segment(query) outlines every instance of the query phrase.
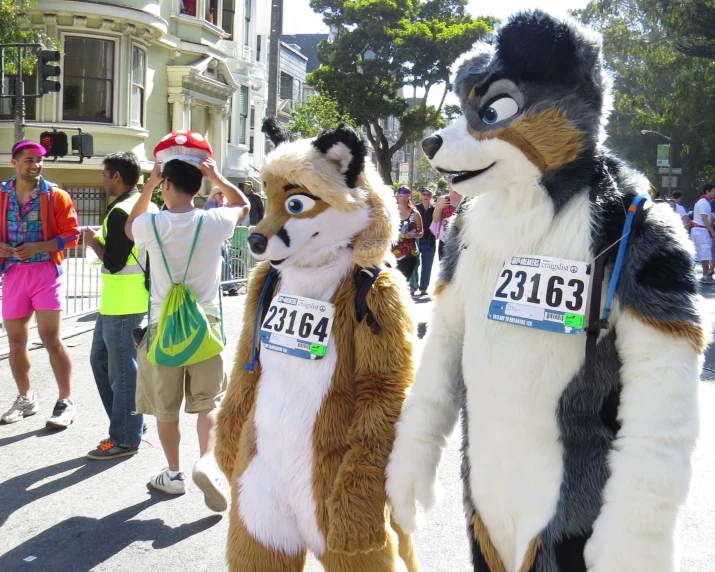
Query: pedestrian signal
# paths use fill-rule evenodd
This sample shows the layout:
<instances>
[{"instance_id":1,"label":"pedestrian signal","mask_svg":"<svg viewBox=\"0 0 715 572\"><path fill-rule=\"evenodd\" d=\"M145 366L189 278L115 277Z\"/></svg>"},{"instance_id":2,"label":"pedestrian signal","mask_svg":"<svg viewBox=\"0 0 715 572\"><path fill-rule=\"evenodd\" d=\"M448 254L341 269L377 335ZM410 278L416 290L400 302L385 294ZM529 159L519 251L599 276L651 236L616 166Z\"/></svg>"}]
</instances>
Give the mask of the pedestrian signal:
<instances>
[{"instance_id":1,"label":"pedestrian signal","mask_svg":"<svg viewBox=\"0 0 715 572\"><path fill-rule=\"evenodd\" d=\"M62 157L68 155L68 138L66 133L58 131L53 131L51 132L43 132L40 136L40 143L47 151L47 156Z\"/></svg>"}]
</instances>

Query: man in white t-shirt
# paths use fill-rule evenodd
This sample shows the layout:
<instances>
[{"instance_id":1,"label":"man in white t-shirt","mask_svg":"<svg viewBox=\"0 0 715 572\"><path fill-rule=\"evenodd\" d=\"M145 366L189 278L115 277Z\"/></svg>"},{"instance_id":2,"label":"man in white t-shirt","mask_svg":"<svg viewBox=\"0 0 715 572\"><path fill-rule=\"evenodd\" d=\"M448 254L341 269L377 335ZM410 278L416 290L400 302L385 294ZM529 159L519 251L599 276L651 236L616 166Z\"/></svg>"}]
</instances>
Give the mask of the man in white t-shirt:
<instances>
[{"instance_id":1,"label":"man in white t-shirt","mask_svg":"<svg viewBox=\"0 0 715 572\"><path fill-rule=\"evenodd\" d=\"M161 314L162 304L173 282L182 282L198 222L203 217L203 221L185 281L210 320L218 325L220 317L219 302L219 286L221 274L221 247L224 241L233 235L236 226L249 212L248 202L245 196L219 173L212 158L194 163L185 158L169 160L163 165L157 162L126 224L125 231L139 249L146 249L151 261L151 319L152 339ZM138 348L137 411L157 417L157 429L169 467L151 476L149 485L172 494L184 494L186 475L181 471L179 448L181 435L179 421L182 400L186 397L186 413L198 413L197 429L201 456L194 466L192 476L195 483L203 491L207 506L218 513L227 507L226 498L218 483L218 475L213 459L214 415L227 387L222 355L185 367L158 366L147 361L146 335ZM193 202L201 187L203 177L222 191L230 207L205 211L196 208ZM152 215L147 213L153 190L162 183L162 196L167 209L156 215L155 221L162 248L156 240L152 224ZM171 272L171 279L162 261L162 249Z\"/></svg>"},{"instance_id":2,"label":"man in white t-shirt","mask_svg":"<svg viewBox=\"0 0 715 572\"><path fill-rule=\"evenodd\" d=\"M696 261L701 263L703 271L703 276L701 280L702 284L715 284L712 278L713 271L712 256L713 237L715 237L715 231L713 230L711 200L715 199L715 185L708 183L703 186L703 194L694 205L691 233L691 238L695 246L696 254Z\"/></svg>"},{"instance_id":3,"label":"man in white t-shirt","mask_svg":"<svg viewBox=\"0 0 715 572\"><path fill-rule=\"evenodd\" d=\"M688 228L690 225L690 220L688 216L685 208L682 204L683 193L680 191L673 191L671 198L674 204L674 208L675 212L679 215L685 227Z\"/></svg>"}]
</instances>

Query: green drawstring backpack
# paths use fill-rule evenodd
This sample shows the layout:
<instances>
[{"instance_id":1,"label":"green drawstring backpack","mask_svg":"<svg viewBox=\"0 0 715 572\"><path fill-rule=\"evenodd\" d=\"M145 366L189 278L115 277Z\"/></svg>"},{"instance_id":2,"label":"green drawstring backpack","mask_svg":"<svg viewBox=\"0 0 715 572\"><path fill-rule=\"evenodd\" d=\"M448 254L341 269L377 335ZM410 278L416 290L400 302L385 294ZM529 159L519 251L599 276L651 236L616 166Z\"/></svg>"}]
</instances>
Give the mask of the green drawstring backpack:
<instances>
[{"instance_id":1,"label":"green drawstring backpack","mask_svg":"<svg viewBox=\"0 0 715 572\"><path fill-rule=\"evenodd\" d=\"M180 283L174 283L157 230L155 219L157 215L152 214L152 225L165 267L172 284L163 303L157 329L157 335L153 342L150 338L151 322L151 298L149 302L149 325L147 332L148 361L154 365L174 367L186 366L207 360L221 353L224 348L225 342L221 297L219 291L219 301L221 309L221 326L220 337L211 324L193 292L184 284L205 214L200 217L195 233L183 279Z\"/></svg>"}]
</instances>

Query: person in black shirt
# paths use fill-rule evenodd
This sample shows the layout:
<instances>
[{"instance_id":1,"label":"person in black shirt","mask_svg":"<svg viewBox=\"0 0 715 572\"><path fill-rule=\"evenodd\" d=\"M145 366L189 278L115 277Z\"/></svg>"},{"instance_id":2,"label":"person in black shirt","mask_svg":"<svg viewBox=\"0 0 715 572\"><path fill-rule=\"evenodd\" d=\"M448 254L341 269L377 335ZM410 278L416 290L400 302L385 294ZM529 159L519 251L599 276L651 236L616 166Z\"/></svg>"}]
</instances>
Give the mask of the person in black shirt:
<instances>
[{"instance_id":1,"label":"person in black shirt","mask_svg":"<svg viewBox=\"0 0 715 572\"><path fill-rule=\"evenodd\" d=\"M436 239L434 235L430 230L430 226L432 223L434 208L431 204L431 200L433 195L430 187L423 187L420 192L422 202L416 207L422 218L424 232L422 238L418 239L419 257L419 261L414 273L419 276L417 296L425 295L429 286L432 269L436 248Z\"/></svg>"},{"instance_id":2,"label":"person in black shirt","mask_svg":"<svg viewBox=\"0 0 715 572\"><path fill-rule=\"evenodd\" d=\"M260 196L259 196L253 192L253 186L251 182L245 182L241 189L247 197L250 204L249 221L250 226L255 226L261 221L264 216L264 206Z\"/></svg>"}]
</instances>

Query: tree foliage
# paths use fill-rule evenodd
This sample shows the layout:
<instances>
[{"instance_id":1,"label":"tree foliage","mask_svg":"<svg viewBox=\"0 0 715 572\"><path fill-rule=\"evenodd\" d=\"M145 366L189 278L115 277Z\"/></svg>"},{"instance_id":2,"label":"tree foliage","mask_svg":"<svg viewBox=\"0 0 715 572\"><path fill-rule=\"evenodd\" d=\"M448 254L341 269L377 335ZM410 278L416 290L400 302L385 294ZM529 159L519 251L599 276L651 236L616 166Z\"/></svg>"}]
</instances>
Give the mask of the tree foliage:
<instances>
[{"instance_id":1,"label":"tree foliage","mask_svg":"<svg viewBox=\"0 0 715 572\"><path fill-rule=\"evenodd\" d=\"M25 43L42 43L48 48L56 48L56 43L45 36L41 30L32 24L26 16L27 11L36 5L35 0L0 0L0 44ZM17 72L17 49L5 49L5 72L13 74ZM23 60L23 72L29 74L35 71L36 60L33 56Z\"/></svg>"},{"instance_id":2,"label":"tree foliage","mask_svg":"<svg viewBox=\"0 0 715 572\"><path fill-rule=\"evenodd\" d=\"M466 11L467 0L311 0L311 8L323 15L324 22L338 31L332 43L324 42L319 46L318 57L322 66L310 74L309 81L320 93L329 95L337 101L341 113L346 113L363 127L375 151L380 172L385 182L391 182L391 158L406 142L418 139L425 128L443 126L442 108L449 86L450 65L462 54L470 49L476 40L485 36L493 30L494 19L473 19ZM424 89L424 94L412 107L400 91L405 85ZM384 122L391 116L399 120L400 134L390 141ZM444 85L439 106L428 105L427 100L432 90Z\"/></svg>"},{"instance_id":3,"label":"tree foliage","mask_svg":"<svg viewBox=\"0 0 715 572\"><path fill-rule=\"evenodd\" d=\"M337 102L327 95L316 94L308 97L307 103L296 102L288 127L288 131L291 136L297 138L310 138L318 136L323 130L333 128L341 121L359 129L359 125L347 114L341 114Z\"/></svg>"},{"instance_id":4,"label":"tree foliage","mask_svg":"<svg viewBox=\"0 0 715 572\"><path fill-rule=\"evenodd\" d=\"M715 161L712 131L715 124L715 62L708 59L692 57L680 52L676 41L669 34L661 13L653 9L654 2L646 0L602 0L592 2L583 10L575 12L580 19L603 33L605 63L614 76L615 107L607 130L609 137L607 144L645 174L662 192L661 179L656 166L656 145L668 142L654 134L641 134L642 129L656 131L672 138L674 166L683 168L683 175L678 177L678 188L686 194L688 199L694 198L695 189Z\"/></svg>"}]
</instances>

